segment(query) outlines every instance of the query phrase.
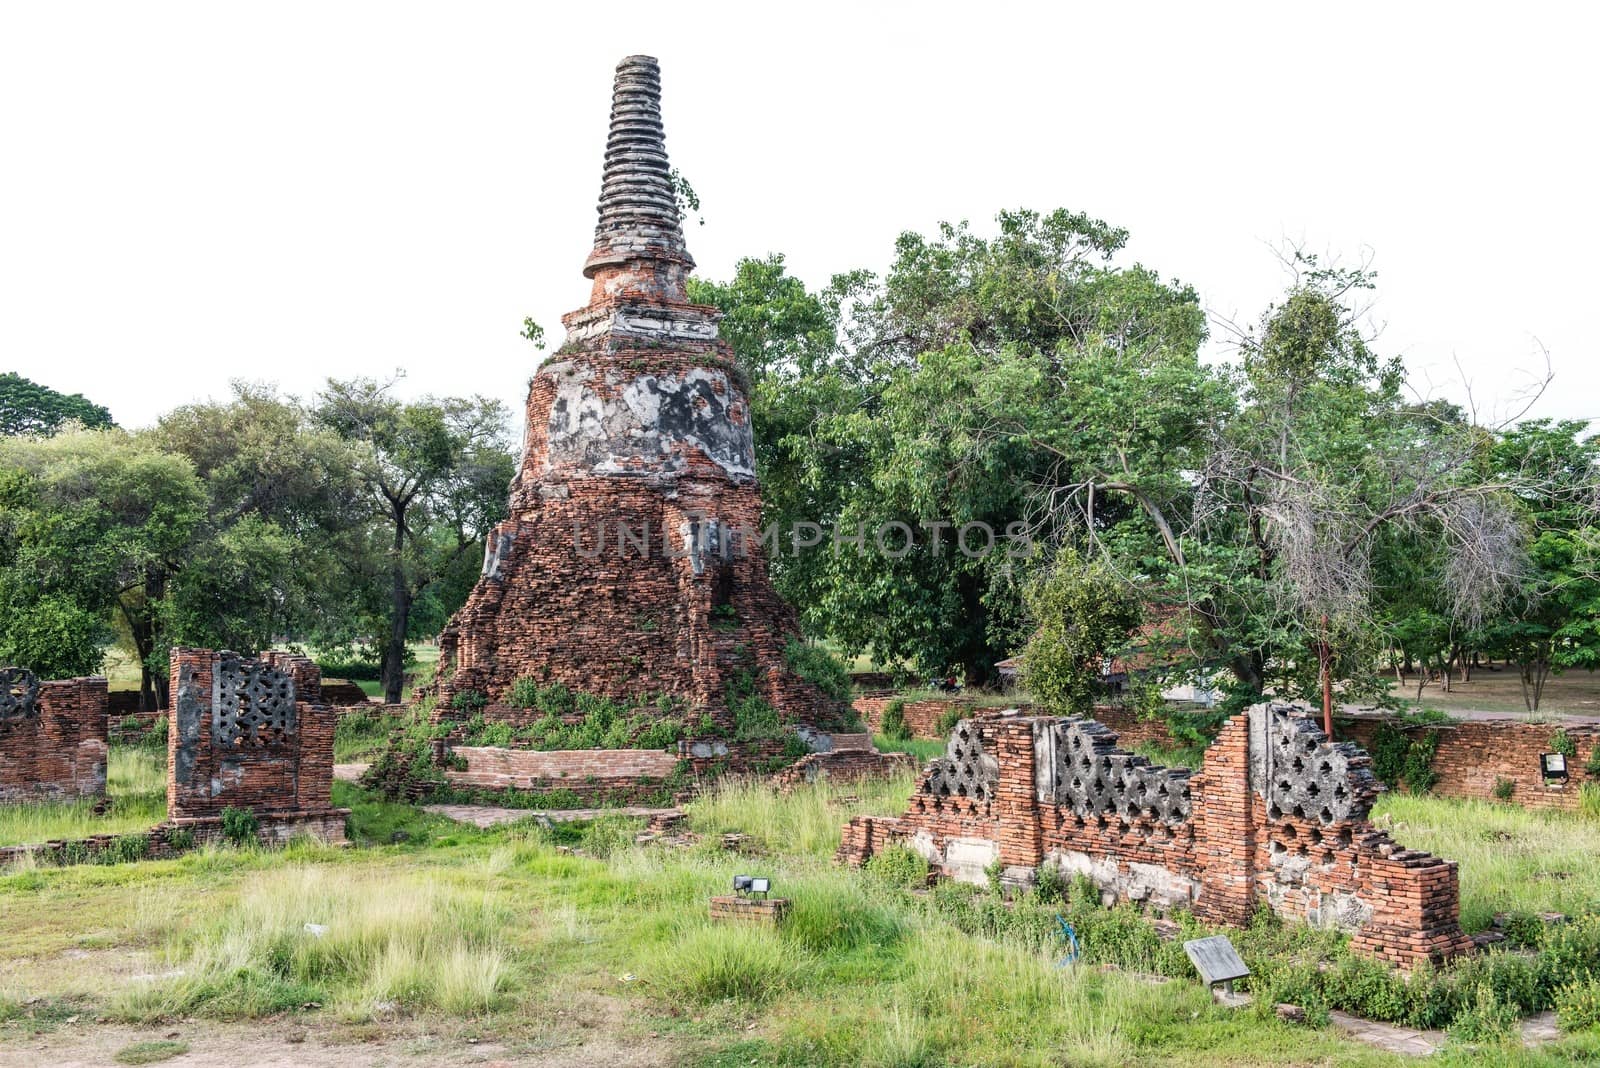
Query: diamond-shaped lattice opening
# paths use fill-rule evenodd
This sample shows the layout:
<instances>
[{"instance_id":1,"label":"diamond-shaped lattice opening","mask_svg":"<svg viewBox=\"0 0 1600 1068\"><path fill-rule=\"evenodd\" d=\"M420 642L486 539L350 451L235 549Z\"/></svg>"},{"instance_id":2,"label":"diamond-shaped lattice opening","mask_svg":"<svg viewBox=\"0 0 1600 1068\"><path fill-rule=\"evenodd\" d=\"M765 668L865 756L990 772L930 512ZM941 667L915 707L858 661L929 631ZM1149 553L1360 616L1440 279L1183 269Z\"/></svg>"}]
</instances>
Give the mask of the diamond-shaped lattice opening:
<instances>
[{"instance_id":1,"label":"diamond-shaped lattice opening","mask_svg":"<svg viewBox=\"0 0 1600 1068\"><path fill-rule=\"evenodd\" d=\"M37 702L39 683L34 673L24 668L0 668L0 722L18 722L31 717L37 713Z\"/></svg>"},{"instance_id":2,"label":"diamond-shaped lattice opening","mask_svg":"<svg viewBox=\"0 0 1600 1068\"><path fill-rule=\"evenodd\" d=\"M286 674L252 661L223 662L218 667L217 703L213 721L213 739L216 744L226 747L263 744L281 739L296 730L295 693L293 680Z\"/></svg>"}]
</instances>

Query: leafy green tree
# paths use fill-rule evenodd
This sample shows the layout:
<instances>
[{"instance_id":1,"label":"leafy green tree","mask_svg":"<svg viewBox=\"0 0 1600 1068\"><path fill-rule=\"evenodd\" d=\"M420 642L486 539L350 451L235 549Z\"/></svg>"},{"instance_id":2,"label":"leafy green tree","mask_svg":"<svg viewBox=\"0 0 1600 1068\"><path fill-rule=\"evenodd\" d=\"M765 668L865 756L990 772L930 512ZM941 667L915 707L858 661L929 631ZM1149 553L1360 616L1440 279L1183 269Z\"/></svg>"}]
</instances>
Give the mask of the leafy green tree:
<instances>
[{"instance_id":1,"label":"leafy green tree","mask_svg":"<svg viewBox=\"0 0 1600 1068\"><path fill-rule=\"evenodd\" d=\"M27 665L47 677L96 671L111 637L112 613L125 610L131 598L146 596L180 565L204 516L205 493L188 460L159 451L152 442L117 431L72 430L47 438L0 438L0 658Z\"/></svg>"},{"instance_id":2,"label":"leafy green tree","mask_svg":"<svg viewBox=\"0 0 1600 1068\"><path fill-rule=\"evenodd\" d=\"M1521 576L1521 584L1507 610L1484 627L1480 638L1484 647L1519 664L1526 708L1537 712L1549 677L1571 668L1592 669L1600 665L1600 544L1594 528L1600 437L1588 436L1586 422L1530 420L1503 435L1493 450L1498 479L1520 489L1514 496L1527 537L1527 566Z\"/></svg>"},{"instance_id":3,"label":"leafy green tree","mask_svg":"<svg viewBox=\"0 0 1600 1068\"><path fill-rule=\"evenodd\" d=\"M1031 582L1024 597L1034 629L1022 655L1023 681L1037 702L1056 714L1083 714L1091 709L1104 673L1105 662L1125 647L1132 632L1142 622L1142 606L1136 591L1103 560L1086 563L1071 547L1060 550L1051 569Z\"/></svg>"},{"instance_id":4,"label":"leafy green tree","mask_svg":"<svg viewBox=\"0 0 1600 1068\"><path fill-rule=\"evenodd\" d=\"M853 408L830 417L814 437L834 450L860 457L857 470L835 481L844 488L836 525L845 533L911 530L909 551L826 553L819 602L836 638L851 649L870 648L881 661L908 661L930 673L960 664L971 682L985 682L1026 633L1020 592L1032 565L1026 541L998 542L994 552L973 551L973 542L1023 533L1035 543L1052 544L1065 536L1063 502L1078 498L1096 535L1157 496L1181 488L1184 461L1205 433L1211 379L1196 357L1205 324L1194 292L1140 267L1115 263L1128 235L1084 215L1003 212L995 238L978 237L965 226L943 226L937 236L902 235L892 270L850 309L852 353L840 361L865 379L865 395ZM1100 483L1130 488L1119 496ZM885 539L900 550L905 537Z\"/></svg>"},{"instance_id":5,"label":"leafy green tree","mask_svg":"<svg viewBox=\"0 0 1600 1068\"><path fill-rule=\"evenodd\" d=\"M353 596L347 562L360 551L367 518L356 468L357 452L347 441L312 419L301 406L266 387L239 382L229 402L185 405L164 416L150 435L161 447L192 461L208 492L206 517L181 576L162 601L138 616L133 636L162 629L171 642L257 651L283 635L335 644L355 636L345 606ZM167 652L157 644L150 652L164 664Z\"/></svg>"},{"instance_id":6,"label":"leafy green tree","mask_svg":"<svg viewBox=\"0 0 1600 1068\"><path fill-rule=\"evenodd\" d=\"M108 428L114 425L109 410L86 399L80 394L64 394L34 382L14 372L0 373L0 435L51 434L64 423L74 421L90 429Z\"/></svg>"},{"instance_id":7,"label":"leafy green tree","mask_svg":"<svg viewBox=\"0 0 1600 1068\"><path fill-rule=\"evenodd\" d=\"M381 634L381 676L387 702L401 700L408 640L413 635L413 613L420 599L443 578L455 574L504 514L514 463L506 438L507 413L501 403L481 397L433 399L405 402L391 395L393 384L357 378L349 381L330 380L314 407L316 420L354 446L368 522L365 546L352 563L368 594L353 610Z\"/></svg>"},{"instance_id":8,"label":"leafy green tree","mask_svg":"<svg viewBox=\"0 0 1600 1068\"><path fill-rule=\"evenodd\" d=\"M727 284L690 278L689 298L721 309L720 335L730 343L748 380L758 475L762 483L764 522L787 532L802 523L831 525L865 467L864 451L854 440L826 434L829 425L870 403L871 382L848 358L841 331L847 303L864 291L870 280L864 271L840 275L815 293L788 273L781 254L765 258L741 260ZM824 594L824 560L821 554L781 552L767 561L776 587L800 609L809 633L829 633Z\"/></svg>"}]
</instances>

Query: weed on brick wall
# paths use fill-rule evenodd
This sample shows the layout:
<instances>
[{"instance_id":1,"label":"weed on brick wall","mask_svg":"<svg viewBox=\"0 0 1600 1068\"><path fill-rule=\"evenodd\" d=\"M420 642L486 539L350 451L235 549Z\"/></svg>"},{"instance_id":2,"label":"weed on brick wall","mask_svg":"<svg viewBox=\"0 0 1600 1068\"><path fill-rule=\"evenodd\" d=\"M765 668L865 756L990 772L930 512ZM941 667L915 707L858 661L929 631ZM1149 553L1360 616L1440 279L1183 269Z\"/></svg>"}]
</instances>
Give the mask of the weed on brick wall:
<instances>
[{"instance_id":1,"label":"weed on brick wall","mask_svg":"<svg viewBox=\"0 0 1600 1068\"><path fill-rule=\"evenodd\" d=\"M905 703L903 699L896 698L885 705L880 720L880 732L893 742L904 742L911 740L912 732L905 718Z\"/></svg>"},{"instance_id":2,"label":"weed on brick wall","mask_svg":"<svg viewBox=\"0 0 1600 1068\"><path fill-rule=\"evenodd\" d=\"M1439 731L1418 729L1449 720L1432 711L1418 714L1399 713L1394 719L1381 723L1374 733L1371 751L1373 773L1389 787L1394 788L1404 785L1412 794L1428 793L1439 777L1432 767L1439 743Z\"/></svg>"},{"instance_id":3,"label":"weed on brick wall","mask_svg":"<svg viewBox=\"0 0 1600 1068\"><path fill-rule=\"evenodd\" d=\"M685 735L683 702L666 694L651 694L629 701L573 691L560 682L542 683L529 676L516 680L507 691L507 704L544 713L540 719L526 727L515 728L505 723L487 723L480 714L467 721L462 744L473 746L516 747L545 751L573 749L670 749ZM582 716L579 722L569 723L567 717Z\"/></svg>"},{"instance_id":4,"label":"weed on brick wall","mask_svg":"<svg viewBox=\"0 0 1600 1068\"><path fill-rule=\"evenodd\" d=\"M220 816L222 832L227 839L235 845L242 847L256 842L260 826L259 820L254 811L247 808L229 806L222 809Z\"/></svg>"}]
</instances>

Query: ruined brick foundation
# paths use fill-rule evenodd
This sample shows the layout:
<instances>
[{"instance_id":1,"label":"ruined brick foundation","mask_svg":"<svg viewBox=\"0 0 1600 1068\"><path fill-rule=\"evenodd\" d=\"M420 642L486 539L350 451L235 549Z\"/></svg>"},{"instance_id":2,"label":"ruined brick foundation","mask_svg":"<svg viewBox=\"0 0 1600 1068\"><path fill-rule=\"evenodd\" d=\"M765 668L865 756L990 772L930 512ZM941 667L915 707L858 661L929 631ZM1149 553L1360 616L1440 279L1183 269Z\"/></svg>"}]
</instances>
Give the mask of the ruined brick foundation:
<instances>
[{"instance_id":1,"label":"ruined brick foundation","mask_svg":"<svg viewBox=\"0 0 1600 1068\"><path fill-rule=\"evenodd\" d=\"M1135 901L1157 910L1187 908L1204 921L1242 927L1262 902L1287 919L1347 930L1357 951L1407 967L1461 953L1473 945L1460 929L1456 864L1399 846L1365 818L1381 787L1370 773L1367 754L1351 744L1331 744L1300 708L1262 705L1230 720L1207 751L1200 771L1163 768L1116 747L1117 735L1093 720L1002 713L961 721L949 740L946 757L930 762L913 793L908 812L900 818L856 817L845 828L837 857L856 866L895 842L915 849L944 876L982 883L987 868L998 860L1009 883L1028 884L1041 864L1093 880L1106 902Z\"/></svg>"},{"instance_id":2,"label":"ruined brick foundation","mask_svg":"<svg viewBox=\"0 0 1600 1068\"><path fill-rule=\"evenodd\" d=\"M331 806L333 738L337 712L320 702L320 671L310 659L269 651L256 660L228 652L182 648L173 650L171 661L168 797L168 823L208 837L226 808L248 809L256 813L267 840L281 841L302 833L333 842L343 842L345 810Z\"/></svg>"},{"instance_id":3,"label":"ruined brick foundation","mask_svg":"<svg viewBox=\"0 0 1600 1068\"><path fill-rule=\"evenodd\" d=\"M55 681L39 681L33 673L21 668L0 668L0 802L21 802L99 797L105 795L108 746L107 731L107 681L102 677L89 677Z\"/></svg>"},{"instance_id":4,"label":"ruined brick foundation","mask_svg":"<svg viewBox=\"0 0 1600 1068\"><path fill-rule=\"evenodd\" d=\"M522 678L645 705L661 693L682 700L697 723L703 714L730 728L729 686L768 700L786 723L834 727L846 711L788 668L785 652L797 632L796 616L771 587L758 537L762 503L756 478L747 385L727 343L719 339L716 308L688 303L685 282L694 265L683 241L662 134L657 61L635 55L618 66L595 244L583 272L593 282L589 306L565 316L566 342L540 366L529 388L524 458L510 492L509 517L489 535L481 578L441 635L437 717L466 717L452 706L455 695L471 691L486 697L485 719L513 723L529 715L506 700L513 683Z\"/></svg>"}]
</instances>

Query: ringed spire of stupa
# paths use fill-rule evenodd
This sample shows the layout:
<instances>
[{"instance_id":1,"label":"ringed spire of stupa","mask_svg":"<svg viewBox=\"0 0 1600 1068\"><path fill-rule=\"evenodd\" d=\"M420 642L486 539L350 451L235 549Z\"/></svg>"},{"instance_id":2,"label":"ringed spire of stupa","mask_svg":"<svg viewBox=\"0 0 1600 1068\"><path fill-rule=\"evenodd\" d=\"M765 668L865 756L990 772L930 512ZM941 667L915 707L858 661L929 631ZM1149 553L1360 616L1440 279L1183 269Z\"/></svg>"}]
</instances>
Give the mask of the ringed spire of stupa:
<instances>
[{"instance_id":1,"label":"ringed spire of stupa","mask_svg":"<svg viewBox=\"0 0 1600 1068\"><path fill-rule=\"evenodd\" d=\"M594 278L605 269L652 261L666 261L680 265L685 273L695 265L686 248L664 140L661 115L659 66L655 57L635 55L621 60L616 71L594 247L584 266L585 277Z\"/></svg>"}]
</instances>

